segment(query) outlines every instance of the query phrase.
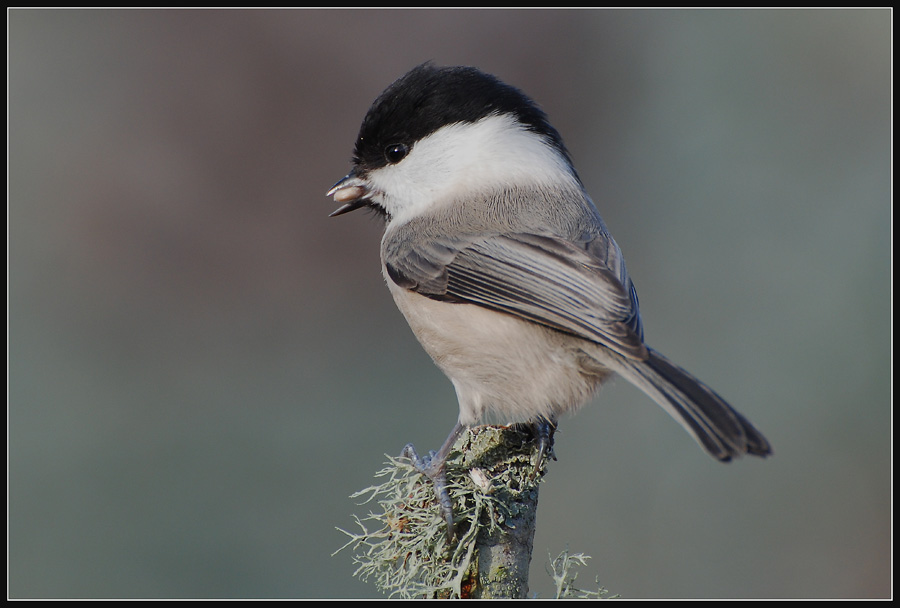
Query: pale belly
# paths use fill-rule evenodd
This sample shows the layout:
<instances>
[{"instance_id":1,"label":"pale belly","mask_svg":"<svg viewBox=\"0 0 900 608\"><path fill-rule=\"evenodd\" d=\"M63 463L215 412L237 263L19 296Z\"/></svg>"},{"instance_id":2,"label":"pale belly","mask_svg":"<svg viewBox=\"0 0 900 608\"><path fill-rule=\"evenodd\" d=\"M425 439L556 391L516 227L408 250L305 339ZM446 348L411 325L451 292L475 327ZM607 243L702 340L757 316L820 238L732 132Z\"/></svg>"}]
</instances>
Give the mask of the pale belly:
<instances>
[{"instance_id":1,"label":"pale belly","mask_svg":"<svg viewBox=\"0 0 900 608\"><path fill-rule=\"evenodd\" d=\"M423 347L454 384L460 403L460 423L472 425L486 417L499 422L524 422L541 416L550 417L575 409L588 400L597 387L609 374L590 354L600 348L596 345L518 318L475 305L440 302L400 288L387 278L387 283L396 303Z\"/></svg>"}]
</instances>

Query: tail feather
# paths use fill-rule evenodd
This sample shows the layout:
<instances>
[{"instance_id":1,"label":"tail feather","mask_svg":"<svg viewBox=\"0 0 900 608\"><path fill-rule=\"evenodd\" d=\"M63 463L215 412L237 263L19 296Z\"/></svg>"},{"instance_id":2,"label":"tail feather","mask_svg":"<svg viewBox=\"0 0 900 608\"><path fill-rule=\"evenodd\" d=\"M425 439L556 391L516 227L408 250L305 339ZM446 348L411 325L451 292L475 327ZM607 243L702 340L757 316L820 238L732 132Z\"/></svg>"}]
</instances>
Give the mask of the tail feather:
<instances>
[{"instance_id":1,"label":"tail feather","mask_svg":"<svg viewBox=\"0 0 900 608\"><path fill-rule=\"evenodd\" d=\"M687 429L707 452L720 461L728 461L743 454L765 457L773 452L771 446L764 436L744 417L707 386L657 352L648 348L649 358L643 361L621 359L623 366L618 372L649 395Z\"/></svg>"}]
</instances>

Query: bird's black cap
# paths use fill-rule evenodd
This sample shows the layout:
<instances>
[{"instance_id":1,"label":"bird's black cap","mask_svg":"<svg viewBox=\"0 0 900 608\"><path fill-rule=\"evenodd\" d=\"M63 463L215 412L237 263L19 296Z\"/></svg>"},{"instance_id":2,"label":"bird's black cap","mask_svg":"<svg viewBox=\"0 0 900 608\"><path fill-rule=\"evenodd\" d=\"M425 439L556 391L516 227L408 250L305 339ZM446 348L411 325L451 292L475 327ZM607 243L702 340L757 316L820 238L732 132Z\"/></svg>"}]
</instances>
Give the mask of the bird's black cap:
<instances>
[{"instance_id":1,"label":"bird's black cap","mask_svg":"<svg viewBox=\"0 0 900 608\"><path fill-rule=\"evenodd\" d=\"M391 84L373 103L362 124L355 146L353 162L359 172L376 169L387 164L385 149L398 143L411 149L415 142L449 124L474 122L493 114L511 114L527 129L541 135L571 163L561 137L548 121L546 115L532 100L519 90L473 67L438 67L429 62L418 66Z\"/></svg>"}]
</instances>

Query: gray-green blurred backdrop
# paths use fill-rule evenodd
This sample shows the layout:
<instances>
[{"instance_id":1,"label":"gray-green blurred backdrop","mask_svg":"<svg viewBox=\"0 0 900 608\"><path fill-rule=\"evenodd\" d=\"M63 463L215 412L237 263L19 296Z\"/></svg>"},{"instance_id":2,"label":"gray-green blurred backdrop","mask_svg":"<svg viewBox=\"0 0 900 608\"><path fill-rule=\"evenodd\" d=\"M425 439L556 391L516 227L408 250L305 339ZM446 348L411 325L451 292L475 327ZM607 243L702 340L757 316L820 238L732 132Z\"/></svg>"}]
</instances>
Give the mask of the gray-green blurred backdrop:
<instances>
[{"instance_id":1,"label":"gray-green blurred backdrop","mask_svg":"<svg viewBox=\"0 0 900 608\"><path fill-rule=\"evenodd\" d=\"M348 497L409 440L424 450L440 445L458 411L451 386L420 349L384 289L377 258L381 226L363 212L331 220L325 191L346 172L358 125L376 94L421 61L475 65L521 88L540 102L568 143L577 168L626 256L639 292L648 342L722 392L769 436L777 454L767 461L713 462L650 400L621 381L606 388L577 415L562 420L553 466L542 490L531 590L548 597L547 556L567 548L594 556L577 580L590 587L594 579L626 598L872 598L891 594L891 13L886 10L519 10L12 10L8 12L9 428L9 595L16 598L379 598L373 586L354 580L350 554L332 556L358 508Z\"/></svg>"}]
</instances>

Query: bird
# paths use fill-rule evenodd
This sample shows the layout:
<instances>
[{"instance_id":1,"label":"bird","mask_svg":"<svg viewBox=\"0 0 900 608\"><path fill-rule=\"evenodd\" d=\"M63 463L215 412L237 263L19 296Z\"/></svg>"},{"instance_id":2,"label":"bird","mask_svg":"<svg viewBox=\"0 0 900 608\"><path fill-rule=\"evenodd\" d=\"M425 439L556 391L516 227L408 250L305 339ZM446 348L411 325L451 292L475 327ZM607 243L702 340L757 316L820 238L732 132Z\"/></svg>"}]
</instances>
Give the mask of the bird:
<instances>
[{"instance_id":1,"label":"bird","mask_svg":"<svg viewBox=\"0 0 900 608\"><path fill-rule=\"evenodd\" d=\"M454 386L459 404L459 419L442 447L421 458L411 443L402 451L432 482L451 537L453 533L453 508L446 485L446 461L456 440L467 429L489 418L529 424L535 427L542 456L552 449L552 434L561 415L577 411L611 376L618 375L639 388L680 423L710 456L725 463L744 454L763 458L773 453L769 441L741 414L705 384L646 344L637 294L622 253L587 192L560 135L538 104L517 88L477 68L468 66L439 66L427 61L395 80L375 99L362 121L353 151L351 170L326 193L339 205L331 217L366 207L384 221L380 253L384 282L418 341Z\"/></svg>"}]
</instances>

